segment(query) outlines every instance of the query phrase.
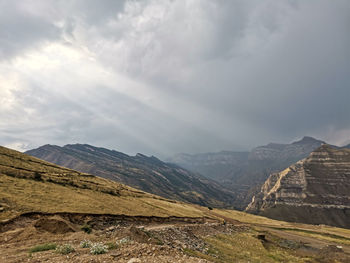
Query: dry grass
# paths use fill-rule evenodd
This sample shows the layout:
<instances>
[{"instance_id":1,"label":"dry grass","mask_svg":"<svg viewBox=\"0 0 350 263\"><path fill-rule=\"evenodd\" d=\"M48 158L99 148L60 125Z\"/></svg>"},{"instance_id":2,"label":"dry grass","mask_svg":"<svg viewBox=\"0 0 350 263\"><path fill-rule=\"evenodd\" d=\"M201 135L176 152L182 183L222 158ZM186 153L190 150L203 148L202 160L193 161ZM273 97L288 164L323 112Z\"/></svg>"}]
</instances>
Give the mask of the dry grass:
<instances>
[{"instance_id":1,"label":"dry grass","mask_svg":"<svg viewBox=\"0 0 350 263\"><path fill-rule=\"evenodd\" d=\"M276 229L284 231L289 232L303 236L316 238L322 240L330 241L336 243L350 245L350 229L346 229L323 225L314 225L298 223L294 223L270 219L262 216L258 216L250 214L243 212L232 210L226 210L214 209L213 212L224 217L240 221L240 222L249 224L254 227L258 226L262 226L267 227L272 229Z\"/></svg>"},{"instance_id":2,"label":"dry grass","mask_svg":"<svg viewBox=\"0 0 350 263\"><path fill-rule=\"evenodd\" d=\"M0 214L0 220L8 219L26 212L64 212L110 214L140 215L147 216L183 216L198 217L203 216L202 212L191 205L172 201L134 189L124 185L97 177L81 173L54 165L9 149L0 147L0 207L5 208Z\"/></svg>"},{"instance_id":3,"label":"dry grass","mask_svg":"<svg viewBox=\"0 0 350 263\"><path fill-rule=\"evenodd\" d=\"M284 226L282 225L288 226L291 224L287 222L270 219L262 216L258 216L234 210L230 210L214 209L213 212L224 217L226 217L232 219L237 220L243 223L258 224L264 224L272 226Z\"/></svg>"},{"instance_id":4,"label":"dry grass","mask_svg":"<svg viewBox=\"0 0 350 263\"><path fill-rule=\"evenodd\" d=\"M309 231L296 229L292 229L294 230L284 230L284 231L292 233L296 233L299 235L310 237L312 237L320 240L324 240L337 243L340 244L349 245L350 247L350 238L347 238L342 235L335 235L330 233L320 232L314 232L310 230Z\"/></svg>"},{"instance_id":5,"label":"dry grass","mask_svg":"<svg viewBox=\"0 0 350 263\"><path fill-rule=\"evenodd\" d=\"M21 213L34 211L43 212L73 212L86 213L109 214L117 214L153 216L167 216L171 215L178 216L202 216L201 212L190 205L179 203L169 202L163 199L155 199L150 196L146 195L142 197L122 196L116 196L101 192L88 189L76 189L75 187L58 185L54 183L41 182L25 179L14 178L4 175L0 175L0 200L9 200L13 205L10 210L0 214L0 219L5 219Z\"/></svg>"},{"instance_id":6,"label":"dry grass","mask_svg":"<svg viewBox=\"0 0 350 263\"><path fill-rule=\"evenodd\" d=\"M206 243L210 245L210 248L207 255L193 251L189 251L187 253L204 258L213 262L223 263L242 262L289 262L308 262L306 258L295 256L292 251L275 246L270 246L268 250L263 246L260 240L256 238L256 233L252 231L237 233L230 235L222 234L206 238Z\"/></svg>"}]
</instances>

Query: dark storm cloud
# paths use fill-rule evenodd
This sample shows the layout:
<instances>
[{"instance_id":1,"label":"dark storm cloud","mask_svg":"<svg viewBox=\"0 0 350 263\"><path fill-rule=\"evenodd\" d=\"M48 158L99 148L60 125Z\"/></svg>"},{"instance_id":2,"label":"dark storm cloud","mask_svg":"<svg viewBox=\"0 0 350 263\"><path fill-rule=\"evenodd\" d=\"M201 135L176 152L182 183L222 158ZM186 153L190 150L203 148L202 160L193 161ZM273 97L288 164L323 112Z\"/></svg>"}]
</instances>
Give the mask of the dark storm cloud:
<instances>
[{"instance_id":1,"label":"dark storm cloud","mask_svg":"<svg viewBox=\"0 0 350 263\"><path fill-rule=\"evenodd\" d=\"M347 30L350 23L350 4L347 0L325 1L194 1L89 1L0 1L0 59L7 58L0 66L1 93L0 120L1 143L22 148L30 148L46 143L60 144L82 142L118 149L129 153L142 152L149 154L171 154L177 152L191 152L245 149L272 141L286 142L309 134L334 143L347 143L350 136L350 105L347 101L350 96L350 35Z\"/></svg>"},{"instance_id":2,"label":"dark storm cloud","mask_svg":"<svg viewBox=\"0 0 350 263\"><path fill-rule=\"evenodd\" d=\"M0 59L9 58L18 53L29 48L32 48L44 41L48 41L58 39L60 35L60 28L55 25L50 16L51 8L39 1L12 1L0 0Z\"/></svg>"}]
</instances>

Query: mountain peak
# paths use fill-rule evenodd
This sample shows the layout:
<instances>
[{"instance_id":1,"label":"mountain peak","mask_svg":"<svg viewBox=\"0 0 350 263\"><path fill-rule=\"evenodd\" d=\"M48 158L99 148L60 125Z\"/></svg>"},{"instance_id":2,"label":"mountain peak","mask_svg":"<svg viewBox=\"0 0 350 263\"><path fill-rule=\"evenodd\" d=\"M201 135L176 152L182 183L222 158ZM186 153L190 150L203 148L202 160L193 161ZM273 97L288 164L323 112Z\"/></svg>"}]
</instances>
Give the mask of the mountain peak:
<instances>
[{"instance_id":1,"label":"mountain peak","mask_svg":"<svg viewBox=\"0 0 350 263\"><path fill-rule=\"evenodd\" d=\"M314 138L309 136L304 136L301 140L293 142L292 144L306 144L317 143L324 144L325 142Z\"/></svg>"}]
</instances>

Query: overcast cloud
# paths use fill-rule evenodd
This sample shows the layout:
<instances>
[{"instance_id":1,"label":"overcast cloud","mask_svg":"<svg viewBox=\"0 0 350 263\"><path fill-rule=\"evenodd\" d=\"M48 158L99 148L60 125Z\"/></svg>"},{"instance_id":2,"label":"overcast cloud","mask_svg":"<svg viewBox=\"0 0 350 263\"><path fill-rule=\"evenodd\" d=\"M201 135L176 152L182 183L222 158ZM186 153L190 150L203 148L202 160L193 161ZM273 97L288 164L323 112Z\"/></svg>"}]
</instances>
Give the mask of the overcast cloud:
<instances>
[{"instance_id":1,"label":"overcast cloud","mask_svg":"<svg viewBox=\"0 0 350 263\"><path fill-rule=\"evenodd\" d=\"M201 152L225 150L244 150L270 142L289 142L307 135L340 145L350 143L350 0L309 1L276 0L216 0L149 0L145 1L85 0L60 1L56 0L28 0L14 1L0 0L0 144L20 150L24 150L47 144L89 143L133 154L137 152L165 156L180 152Z\"/></svg>"}]
</instances>

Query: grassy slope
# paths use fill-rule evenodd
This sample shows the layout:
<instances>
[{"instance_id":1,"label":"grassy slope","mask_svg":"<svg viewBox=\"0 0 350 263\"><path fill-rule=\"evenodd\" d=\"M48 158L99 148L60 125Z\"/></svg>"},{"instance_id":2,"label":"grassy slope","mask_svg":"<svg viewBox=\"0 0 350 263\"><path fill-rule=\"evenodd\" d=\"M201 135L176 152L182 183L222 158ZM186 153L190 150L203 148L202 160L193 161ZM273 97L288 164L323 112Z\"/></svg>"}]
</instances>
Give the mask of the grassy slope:
<instances>
[{"instance_id":1,"label":"grassy slope","mask_svg":"<svg viewBox=\"0 0 350 263\"><path fill-rule=\"evenodd\" d=\"M172 215L179 216L203 216L202 212L194 207L183 203L172 201L131 188L124 185L107 180L60 167L0 146L0 207L3 211L0 214L0 220L11 218L21 213L33 211L46 212L69 212L109 214L143 215L166 216Z\"/></svg>"},{"instance_id":2,"label":"grassy slope","mask_svg":"<svg viewBox=\"0 0 350 263\"><path fill-rule=\"evenodd\" d=\"M328 235L331 239L331 235L335 236L345 237L346 239L350 239L350 229L339 228L325 225L316 225L297 223L293 223L282 221L275 220L264 217L233 210L225 210L215 209L212 211L216 214L245 223L247 223L256 226L266 226L271 228L280 229L287 231L292 231L302 233L305 235L309 234L309 236L316 235L323 235L326 240Z\"/></svg>"},{"instance_id":3,"label":"grassy slope","mask_svg":"<svg viewBox=\"0 0 350 263\"><path fill-rule=\"evenodd\" d=\"M222 234L206 238L205 241L209 244L211 248L209 251L208 255L192 252L192 254L209 260L212 262L224 263L241 262L254 262L258 263L263 262L310 262L305 258L294 255L288 249L284 249L277 246L272 246L267 250L260 241L255 237L257 233L254 231L248 231L243 233L235 233L231 235L224 235Z\"/></svg>"},{"instance_id":4,"label":"grassy slope","mask_svg":"<svg viewBox=\"0 0 350 263\"><path fill-rule=\"evenodd\" d=\"M167 216L173 215L178 216L214 216L227 220L237 220L250 226L247 230L235 232L229 235L225 234L216 235L205 238L211 249L208 255L203 254L193 251L188 252L215 262L307 262L313 257L306 257L295 254L294 249L284 248L279 245L284 238L284 234L293 234L300 238L307 237L326 242L330 242L349 247L350 237L350 230L333 227L290 223L230 210L215 209L210 211L206 208L168 200L110 181L57 166L0 146L0 212L0 220L8 219L24 212L38 211L47 212L72 212L87 213ZM265 248L257 237L258 233L269 233L270 237L277 239L269 248Z\"/></svg>"}]
</instances>

